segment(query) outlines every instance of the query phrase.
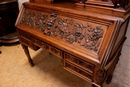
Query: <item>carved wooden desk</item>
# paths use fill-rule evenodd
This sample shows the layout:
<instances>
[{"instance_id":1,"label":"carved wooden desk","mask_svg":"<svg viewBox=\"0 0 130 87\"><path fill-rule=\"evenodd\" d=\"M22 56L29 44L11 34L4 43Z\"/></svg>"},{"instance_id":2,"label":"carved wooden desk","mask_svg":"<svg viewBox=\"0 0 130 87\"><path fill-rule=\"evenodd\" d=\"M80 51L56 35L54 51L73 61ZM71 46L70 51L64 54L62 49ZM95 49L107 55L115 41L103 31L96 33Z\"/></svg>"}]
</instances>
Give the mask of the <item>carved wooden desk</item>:
<instances>
[{"instance_id":1,"label":"carved wooden desk","mask_svg":"<svg viewBox=\"0 0 130 87\"><path fill-rule=\"evenodd\" d=\"M84 3L80 1L78 1L80 2L75 4L68 2L60 2L60 5L57 0L57 2L53 4L47 3L46 4L44 0L43 1L38 0L36 1L32 1L24 3L16 23L17 32L19 33L19 39L31 65L32 66L34 66L33 62L30 57L29 53L28 48L29 47L35 50L38 50L38 48L42 48L50 53L55 55L63 60L63 65L66 70L72 73L89 82L94 86L102 86L103 82L106 80L107 83L110 83L113 72L114 69L119 59L120 54L123 43L126 40L125 35L129 19L129 11L126 11L121 9L111 8L113 7L94 6L89 0ZM42 2L42 4L37 3ZM106 5L107 4L102 4L102 5ZM100 1L104 3L106 2ZM45 0L48 1L49 3L49 0ZM74 0L72 0L73 3ZM96 1L95 2L97 5ZM103 12L106 11L108 12Z\"/></svg>"}]
</instances>

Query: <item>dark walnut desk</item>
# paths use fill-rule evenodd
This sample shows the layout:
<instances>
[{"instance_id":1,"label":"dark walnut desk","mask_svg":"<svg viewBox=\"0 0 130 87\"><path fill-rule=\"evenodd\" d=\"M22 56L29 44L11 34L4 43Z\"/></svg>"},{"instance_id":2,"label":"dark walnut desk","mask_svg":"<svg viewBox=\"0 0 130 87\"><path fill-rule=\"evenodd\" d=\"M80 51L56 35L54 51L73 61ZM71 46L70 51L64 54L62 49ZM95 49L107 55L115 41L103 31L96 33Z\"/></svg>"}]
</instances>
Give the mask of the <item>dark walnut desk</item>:
<instances>
[{"instance_id":1,"label":"dark walnut desk","mask_svg":"<svg viewBox=\"0 0 130 87\"><path fill-rule=\"evenodd\" d=\"M31 49L37 50L41 48L54 55L60 58L63 62L64 69L65 69L70 72L91 83L93 87L102 87L103 84L106 79L106 83L110 83L112 78L112 74L121 54L122 45L126 38L125 37L126 32L128 23L129 21L129 13L130 11L128 3L127 4L120 4L114 3L114 0L110 1L90 0L86 1L70 0L72 1L66 0L62 1L38 0L33 0L35 1L30 0L30 2L23 3L23 7L20 11L16 24L16 28L19 35L20 42L26 54L31 66L34 66L33 62L29 54L28 47L33 48ZM124 1L128 2L128 0Z\"/></svg>"}]
</instances>

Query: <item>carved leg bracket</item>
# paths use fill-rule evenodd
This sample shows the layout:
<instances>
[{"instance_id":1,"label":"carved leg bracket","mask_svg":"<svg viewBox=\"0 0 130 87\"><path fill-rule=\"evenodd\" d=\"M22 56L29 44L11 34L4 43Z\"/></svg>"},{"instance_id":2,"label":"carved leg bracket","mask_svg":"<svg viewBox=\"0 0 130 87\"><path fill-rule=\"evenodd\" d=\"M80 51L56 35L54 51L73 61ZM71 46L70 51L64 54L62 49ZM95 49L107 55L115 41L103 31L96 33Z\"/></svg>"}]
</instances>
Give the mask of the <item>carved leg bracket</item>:
<instances>
[{"instance_id":1,"label":"carved leg bracket","mask_svg":"<svg viewBox=\"0 0 130 87\"><path fill-rule=\"evenodd\" d=\"M27 46L26 46L22 44L22 46L27 57L29 62L32 67L34 66L33 60L31 59L29 51Z\"/></svg>"}]
</instances>

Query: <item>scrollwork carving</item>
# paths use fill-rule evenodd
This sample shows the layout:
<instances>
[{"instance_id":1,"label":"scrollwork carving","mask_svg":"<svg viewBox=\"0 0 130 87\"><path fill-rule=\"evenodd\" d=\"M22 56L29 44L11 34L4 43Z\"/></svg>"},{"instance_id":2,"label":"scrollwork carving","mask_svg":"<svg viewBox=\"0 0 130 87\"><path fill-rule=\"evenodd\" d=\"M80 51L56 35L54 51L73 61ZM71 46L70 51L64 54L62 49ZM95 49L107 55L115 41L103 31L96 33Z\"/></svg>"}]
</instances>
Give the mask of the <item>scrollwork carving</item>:
<instances>
[{"instance_id":1,"label":"scrollwork carving","mask_svg":"<svg viewBox=\"0 0 130 87\"><path fill-rule=\"evenodd\" d=\"M78 22L75 20L71 18L66 17L62 17L56 13L49 13L51 14L47 13L39 12L34 12L30 10L25 10L24 14L23 15L22 19L20 23L23 24L25 24L32 28L39 29L44 34L48 36L60 37L61 39L65 39L68 43L73 44L73 43L77 43L81 46L82 46L87 49L90 50L92 50L96 52L98 51L98 48L99 46L104 33L104 29L102 29L102 26L95 26L95 27L90 24L92 23L87 23L86 21L86 24L85 24Z\"/></svg>"}]
</instances>

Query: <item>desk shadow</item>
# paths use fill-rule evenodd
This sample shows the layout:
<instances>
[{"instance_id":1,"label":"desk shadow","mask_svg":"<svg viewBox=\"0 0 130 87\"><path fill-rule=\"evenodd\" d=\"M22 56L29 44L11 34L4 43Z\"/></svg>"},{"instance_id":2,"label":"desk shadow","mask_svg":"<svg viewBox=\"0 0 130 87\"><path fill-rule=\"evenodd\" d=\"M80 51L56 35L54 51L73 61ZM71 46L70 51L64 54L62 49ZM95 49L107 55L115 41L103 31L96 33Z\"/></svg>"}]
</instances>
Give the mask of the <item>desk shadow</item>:
<instances>
[{"instance_id":1,"label":"desk shadow","mask_svg":"<svg viewBox=\"0 0 130 87\"><path fill-rule=\"evenodd\" d=\"M48 53L48 52L41 50L36 56L32 58L34 62L35 66L33 67L38 67L41 72L40 72L42 76L42 72L43 73L46 73L47 75L51 75L53 77L51 78L50 78L50 82L52 78L53 80L56 79L56 84L57 84L59 83L63 85L57 87L91 87L91 84L80 78L75 75L74 75L67 71L63 69L63 62L57 57L53 55ZM45 76L48 78L49 78L49 77ZM45 74L43 74L44 76Z\"/></svg>"}]
</instances>

